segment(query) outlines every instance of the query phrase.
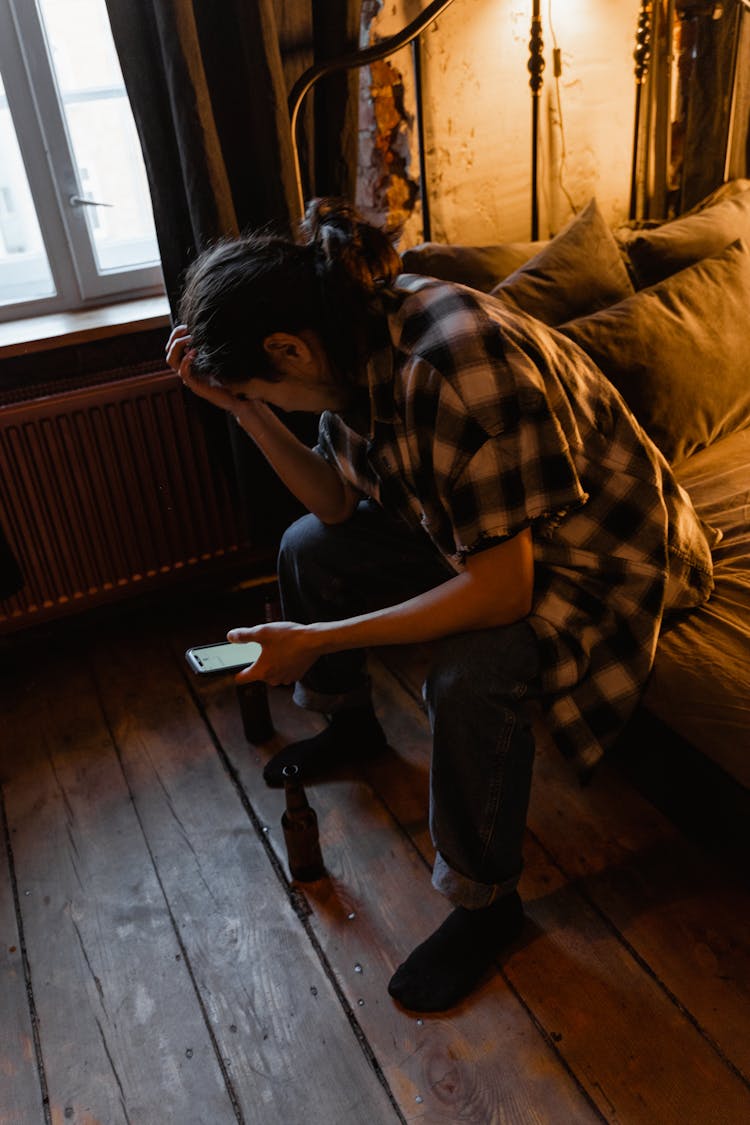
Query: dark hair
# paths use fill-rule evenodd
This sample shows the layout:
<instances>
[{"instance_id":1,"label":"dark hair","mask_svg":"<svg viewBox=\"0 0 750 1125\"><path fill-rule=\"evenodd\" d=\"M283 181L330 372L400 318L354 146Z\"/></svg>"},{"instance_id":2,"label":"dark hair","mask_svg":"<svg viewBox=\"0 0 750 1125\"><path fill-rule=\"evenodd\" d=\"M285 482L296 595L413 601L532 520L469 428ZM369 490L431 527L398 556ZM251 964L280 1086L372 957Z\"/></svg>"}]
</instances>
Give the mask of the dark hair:
<instances>
[{"instance_id":1,"label":"dark hair","mask_svg":"<svg viewBox=\"0 0 750 1125\"><path fill-rule=\"evenodd\" d=\"M384 338L385 324L381 296L400 271L400 259L386 233L366 222L346 200L314 199L308 204L297 241L262 232L221 240L202 253L187 270L178 316L189 329L195 354L192 366L197 376L211 376L228 385L252 378L274 379L262 342L274 332L317 331L336 376L343 381L358 381L368 357Z\"/></svg>"}]
</instances>

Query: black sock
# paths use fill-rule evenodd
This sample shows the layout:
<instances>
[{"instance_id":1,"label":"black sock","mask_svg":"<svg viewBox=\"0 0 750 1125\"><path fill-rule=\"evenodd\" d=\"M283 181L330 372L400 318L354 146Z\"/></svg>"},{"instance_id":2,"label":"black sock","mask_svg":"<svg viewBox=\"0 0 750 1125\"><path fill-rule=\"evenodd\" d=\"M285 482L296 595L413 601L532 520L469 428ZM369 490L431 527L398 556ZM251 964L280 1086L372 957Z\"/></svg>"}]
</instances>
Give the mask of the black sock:
<instances>
[{"instance_id":1,"label":"black sock","mask_svg":"<svg viewBox=\"0 0 750 1125\"><path fill-rule=\"evenodd\" d=\"M514 940L520 933L523 923L523 909L518 893L512 892L486 908L474 910L457 907L434 933L414 950L404 963L396 970L388 986L389 993L405 1007L414 1011L442 1011L452 1007L472 991L492 964L500 949Z\"/></svg>"},{"instance_id":2,"label":"black sock","mask_svg":"<svg viewBox=\"0 0 750 1125\"><path fill-rule=\"evenodd\" d=\"M289 764L298 765L300 772L299 777L303 783L319 777L341 764L347 762L355 762L361 758L384 749L387 743L385 735L376 717L371 703L363 706L344 709L333 714L329 726L313 737L290 744L271 758L264 768L263 776L268 786L279 787L283 785L282 769Z\"/></svg>"}]
</instances>

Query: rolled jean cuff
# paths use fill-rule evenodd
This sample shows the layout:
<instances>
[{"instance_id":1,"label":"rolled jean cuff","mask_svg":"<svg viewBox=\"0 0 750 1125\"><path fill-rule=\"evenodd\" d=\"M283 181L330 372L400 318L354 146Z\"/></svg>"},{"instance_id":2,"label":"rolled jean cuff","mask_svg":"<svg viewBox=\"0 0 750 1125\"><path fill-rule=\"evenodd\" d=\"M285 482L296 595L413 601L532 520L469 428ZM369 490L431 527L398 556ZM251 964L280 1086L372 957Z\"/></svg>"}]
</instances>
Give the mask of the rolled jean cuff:
<instances>
[{"instance_id":1,"label":"rolled jean cuff","mask_svg":"<svg viewBox=\"0 0 750 1125\"><path fill-rule=\"evenodd\" d=\"M293 700L299 707L324 714L332 714L344 709L365 706L371 702L371 685L368 677L366 682L346 692L340 693L329 693L316 691L300 681L296 682L293 696Z\"/></svg>"},{"instance_id":2,"label":"rolled jean cuff","mask_svg":"<svg viewBox=\"0 0 750 1125\"><path fill-rule=\"evenodd\" d=\"M432 883L433 887L448 898L456 906L461 906L467 909L481 909L489 906L499 898L516 890L520 877L520 873L507 879L501 883L491 884L480 883L458 872L450 867L442 855L438 852L433 866Z\"/></svg>"}]
</instances>

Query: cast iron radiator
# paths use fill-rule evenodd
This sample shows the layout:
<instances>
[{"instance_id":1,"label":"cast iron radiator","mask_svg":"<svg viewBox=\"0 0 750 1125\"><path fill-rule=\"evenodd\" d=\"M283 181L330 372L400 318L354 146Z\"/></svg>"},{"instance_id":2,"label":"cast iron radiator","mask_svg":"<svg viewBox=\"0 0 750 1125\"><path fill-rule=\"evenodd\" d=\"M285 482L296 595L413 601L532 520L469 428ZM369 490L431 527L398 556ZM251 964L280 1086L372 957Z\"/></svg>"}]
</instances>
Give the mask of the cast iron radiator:
<instances>
[{"instance_id":1,"label":"cast iron radiator","mask_svg":"<svg viewBox=\"0 0 750 1125\"><path fill-rule=\"evenodd\" d=\"M0 407L0 521L26 578L24 589L0 605L0 632L6 632L151 587L187 568L196 568L244 547L236 508L224 478L211 465L200 420L187 410L179 377L166 371Z\"/></svg>"}]
</instances>

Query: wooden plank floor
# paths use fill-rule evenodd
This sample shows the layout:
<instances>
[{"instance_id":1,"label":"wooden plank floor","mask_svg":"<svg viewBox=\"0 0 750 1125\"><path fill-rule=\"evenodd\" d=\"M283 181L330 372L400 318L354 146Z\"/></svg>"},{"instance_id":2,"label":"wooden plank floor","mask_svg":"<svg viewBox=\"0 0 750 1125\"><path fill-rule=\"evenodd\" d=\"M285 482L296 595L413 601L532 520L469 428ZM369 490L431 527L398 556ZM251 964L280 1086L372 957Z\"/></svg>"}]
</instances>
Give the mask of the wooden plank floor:
<instances>
[{"instance_id":1,"label":"wooden plank floor","mask_svg":"<svg viewBox=\"0 0 750 1125\"><path fill-rule=\"evenodd\" d=\"M296 1125L420 1122L426 1125L618 1122L630 1125L741 1125L750 1120L750 887L730 859L698 849L608 765L586 791L571 783L565 763L542 739L538 753L521 888L529 917L524 933L471 1000L445 1015L417 1017L392 1003L385 986L396 965L444 916L448 907L429 885L432 848L427 829L429 736L412 665L395 655L372 662L378 708L391 748L374 762L348 768L308 791L318 813L328 876L305 886L289 882L279 819L284 798L261 781L262 764L280 744L318 728L321 720L294 708L288 688L271 692L276 736L266 747L250 747L243 736L232 677L201 681L187 670L182 654L187 645L221 638L228 627L260 619L254 591L202 594L187 601L122 608L6 639L0 651L2 730L0 749L0 1125L222 1125L226 1122Z\"/></svg>"}]
</instances>

